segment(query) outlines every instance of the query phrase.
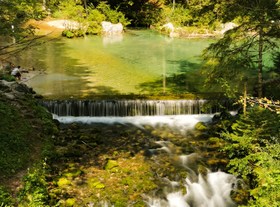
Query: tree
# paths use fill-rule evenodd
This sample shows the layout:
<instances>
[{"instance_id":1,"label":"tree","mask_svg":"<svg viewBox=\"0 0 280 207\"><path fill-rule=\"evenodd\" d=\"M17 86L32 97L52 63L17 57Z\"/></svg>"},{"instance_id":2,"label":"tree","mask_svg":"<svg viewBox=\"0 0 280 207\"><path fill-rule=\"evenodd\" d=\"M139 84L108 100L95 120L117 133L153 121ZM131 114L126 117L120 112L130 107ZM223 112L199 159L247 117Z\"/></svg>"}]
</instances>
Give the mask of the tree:
<instances>
[{"instance_id":1,"label":"tree","mask_svg":"<svg viewBox=\"0 0 280 207\"><path fill-rule=\"evenodd\" d=\"M128 18L131 22L131 26L136 26L149 27L149 26L154 24L160 20L161 15L160 15L163 4L163 0L128 0L130 1L124 0L111 0L107 3L113 8L111 9L116 9L121 12L125 14L126 18Z\"/></svg>"},{"instance_id":2,"label":"tree","mask_svg":"<svg viewBox=\"0 0 280 207\"><path fill-rule=\"evenodd\" d=\"M0 3L0 37L3 41L0 45L0 59L7 58L7 55L16 53L29 46L34 43L32 36L34 33L34 28L30 26L26 26L26 22L32 18L36 19L40 18L44 16L44 12L42 6L42 1L38 2L35 0L1 0Z\"/></svg>"},{"instance_id":3,"label":"tree","mask_svg":"<svg viewBox=\"0 0 280 207\"><path fill-rule=\"evenodd\" d=\"M221 78L229 80L238 78L239 83L243 80L249 78L245 76L252 76L257 78L257 97L263 97L263 73L266 68L264 61L264 56L270 53L274 50L278 48L277 41L280 36L280 22L279 24L280 14L279 3L275 0L233 0L222 3L219 8L222 15L219 16L223 22L237 22L237 26L224 34L223 38L208 47L204 55L207 62L207 67L211 68L210 74L215 74L216 78Z\"/></svg>"},{"instance_id":4,"label":"tree","mask_svg":"<svg viewBox=\"0 0 280 207\"><path fill-rule=\"evenodd\" d=\"M280 176L279 172L280 168L279 154L280 146L280 130L279 132L280 122L279 115L267 109L256 107L251 107L247 115L241 115L234 121L229 129L221 133L222 137L226 142L223 148L223 150L229 158L228 168L229 172L234 174L241 178L247 185L250 196L248 198L248 206L253 206L258 207L269 206L274 207L278 206L280 197L278 193L280 189Z\"/></svg>"}]
</instances>

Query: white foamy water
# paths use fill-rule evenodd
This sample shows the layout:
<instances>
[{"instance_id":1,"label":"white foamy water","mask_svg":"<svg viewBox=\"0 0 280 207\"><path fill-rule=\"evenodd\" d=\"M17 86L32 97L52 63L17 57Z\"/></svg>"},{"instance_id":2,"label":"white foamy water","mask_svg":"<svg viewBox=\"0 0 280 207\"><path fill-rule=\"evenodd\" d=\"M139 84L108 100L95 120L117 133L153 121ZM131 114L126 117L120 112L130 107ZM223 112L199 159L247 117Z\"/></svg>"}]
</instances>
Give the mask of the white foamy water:
<instances>
[{"instance_id":1,"label":"white foamy water","mask_svg":"<svg viewBox=\"0 0 280 207\"><path fill-rule=\"evenodd\" d=\"M153 116L139 116L117 117L88 117L82 116L78 117L68 116L61 116L53 115L53 118L57 120L61 123L67 124L72 123L77 123L90 124L94 123L115 124L132 124L141 127L145 125L149 125L154 127L157 126L162 126L166 125L173 128L183 130L190 129L194 127L198 122L209 122L213 118L214 114L202 114L198 115L187 115Z\"/></svg>"},{"instance_id":2,"label":"white foamy water","mask_svg":"<svg viewBox=\"0 0 280 207\"><path fill-rule=\"evenodd\" d=\"M235 176L222 172L209 172L205 178L200 175L199 174L197 182L193 182L186 178L186 194L184 194L180 191L174 192L167 194L165 199L153 198L149 198L147 202L149 207L232 207L237 205L231 200L230 194L237 180Z\"/></svg>"}]
</instances>

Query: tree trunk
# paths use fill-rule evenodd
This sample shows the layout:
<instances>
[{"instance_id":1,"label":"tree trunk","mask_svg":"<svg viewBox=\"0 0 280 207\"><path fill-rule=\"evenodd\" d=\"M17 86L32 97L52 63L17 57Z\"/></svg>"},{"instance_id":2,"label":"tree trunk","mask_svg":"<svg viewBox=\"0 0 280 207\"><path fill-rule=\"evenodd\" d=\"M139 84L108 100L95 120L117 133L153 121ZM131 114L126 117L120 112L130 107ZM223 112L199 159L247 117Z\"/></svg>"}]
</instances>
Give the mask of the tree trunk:
<instances>
[{"instance_id":1,"label":"tree trunk","mask_svg":"<svg viewBox=\"0 0 280 207\"><path fill-rule=\"evenodd\" d=\"M172 12L173 10L174 12L175 6L175 2L176 4L175 0L173 0Z\"/></svg>"},{"instance_id":2,"label":"tree trunk","mask_svg":"<svg viewBox=\"0 0 280 207\"><path fill-rule=\"evenodd\" d=\"M87 2L87 0L83 0L84 4L84 8L86 12L87 17L88 15Z\"/></svg>"},{"instance_id":3,"label":"tree trunk","mask_svg":"<svg viewBox=\"0 0 280 207\"><path fill-rule=\"evenodd\" d=\"M244 116L246 116L247 106L247 80L245 80L244 87L244 93L243 97L244 95L243 100L243 112Z\"/></svg>"},{"instance_id":4,"label":"tree trunk","mask_svg":"<svg viewBox=\"0 0 280 207\"><path fill-rule=\"evenodd\" d=\"M42 8L45 12L46 8L46 0L43 0L42 7Z\"/></svg>"},{"instance_id":5,"label":"tree trunk","mask_svg":"<svg viewBox=\"0 0 280 207\"><path fill-rule=\"evenodd\" d=\"M258 97L261 98L263 97L263 79L262 75L263 69L263 43L264 45L263 36L263 28L260 28L259 35L259 40L258 57Z\"/></svg>"}]
</instances>

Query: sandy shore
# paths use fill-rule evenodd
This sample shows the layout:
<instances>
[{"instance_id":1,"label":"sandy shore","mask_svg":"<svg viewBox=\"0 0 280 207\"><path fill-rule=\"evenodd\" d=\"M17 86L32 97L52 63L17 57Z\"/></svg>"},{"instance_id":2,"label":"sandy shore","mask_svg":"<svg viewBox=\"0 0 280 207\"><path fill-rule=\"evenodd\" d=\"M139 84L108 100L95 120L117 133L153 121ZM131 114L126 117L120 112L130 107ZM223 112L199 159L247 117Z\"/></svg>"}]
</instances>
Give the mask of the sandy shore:
<instances>
[{"instance_id":1,"label":"sandy shore","mask_svg":"<svg viewBox=\"0 0 280 207\"><path fill-rule=\"evenodd\" d=\"M52 19L48 18L48 19L38 21L34 20L29 21L28 24L34 26L36 29L36 34L41 35L53 34L57 35L57 34L61 35L61 33L64 29L69 28L74 28L72 29L79 27L79 25L77 22L69 20L61 19Z\"/></svg>"}]
</instances>

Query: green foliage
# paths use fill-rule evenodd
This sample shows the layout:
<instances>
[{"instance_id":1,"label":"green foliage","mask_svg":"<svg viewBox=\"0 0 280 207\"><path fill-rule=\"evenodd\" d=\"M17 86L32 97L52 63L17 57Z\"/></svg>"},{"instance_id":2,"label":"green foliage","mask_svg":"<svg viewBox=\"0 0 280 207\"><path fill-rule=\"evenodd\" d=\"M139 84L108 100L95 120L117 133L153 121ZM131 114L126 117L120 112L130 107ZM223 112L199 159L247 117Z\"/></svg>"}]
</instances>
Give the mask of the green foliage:
<instances>
[{"instance_id":1,"label":"green foliage","mask_svg":"<svg viewBox=\"0 0 280 207\"><path fill-rule=\"evenodd\" d=\"M97 9L106 17L105 20L115 24L117 23L121 23L125 26L129 24L129 23L126 19L123 13L116 10L111 9L109 5L108 4L104 2L100 2L98 6L95 8Z\"/></svg>"},{"instance_id":2,"label":"green foliage","mask_svg":"<svg viewBox=\"0 0 280 207\"><path fill-rule=\"evenodd\" d=\"M255 56L248 55L252 52L249 42L251 41L247 34L236 33L236 30L231 30L221 39L217 42L212 44L205 50L203 55L205 59L204 72L207 76L206 84L210 86L214 84L221 86L228 95L233 94L237 92L242 93L244 80L248 80L253 85L256 80L256 73L254 72L255 64ZM249 80L248 79L249 76L255 77ZM252 89L249 91L252 92Z\"/></svg>"},{"instance_id":3,"label":"green foliage","mask_svg":"<svg viewBox=\"0 0 280 207\"><path fill-rule=\"evenodd\" d=\"M249 199L248 206L276 206L280 198L278 194L280 187L279 178L280 180L280 163L278 158L279 154L280 132L280 122L279 115L266 109L255 107L250 110L246 116L242 116L233 123L230 130L227 131L221 134L227 144L224 146L223 151L227 154L230 159L228 166L230 172L242 178L249 187L249 191L252 199Z\"/></svg>"},{"instance_id":4,"label":"green foliage","mask_svg":"<svg viewBox=\"0 0 280 207\"><path fill-rule=\"evenodd\" d=\"M239 20L237 26L225 33L223 38L216 43L211 45L207 50L204 56L207 58L208 63L206 68L210 67L211 69L210 74L213 74L217 78L221 77L225 78L224 75L232 74L226 79L228 80L236 74L236 83L240 84L244 78L248 79L252 77L251 82L258 82L256 87L258 97L263 97L263 71L267 69L264 59L264 55L267 53L273 53L273 50L277 50L278 46L277 41L280 37L279 28L279 24L275 24L275 19L279 19L280 15L279 10L279 6L276 1L272 0L251 1L235 0L232 2L225 2L220 9L224 15L220 16L222 22ZM247 73L241 72L243 71L247 71Z\"/></svg>"},{"instance_id":5,"label":"green foliage","mask_svg":"<svg viewBox=\"0 0 280 207\"><path fill-rule=\"evenodd\" d=\"M33 207L48 207L47 202L48 204L48 195L46 177L46 168L45 170L46 163L42 163L40 166L36 166L34 169L30 170L26 176L24 177L23 182L24 182L23 187L20 191L18 198L19 200L19 207L26 207L24 206Z\"/></svg>"},{"instance_id":6,"label":"green foliage","mask_svg":"<svg viewBox=\"0 0 280 207\"><path fill-rule=\"evenodd\" d=\"M272 66L271 70L274 71L279 75L280 75L280 51L278 51L274 53L273 56L273 68Z\"/></svg>"},{"instance_id":7,"label":"green foliage","mask_svg":"<svg viewBox=\"0 0 280 207\"><path fill-rule=\"evenodd\" d=\"M14 81L16 80L14 76L7 74L0 74L0 80L3 79L1 80L5 80L9 82Z\"/></svg>"},{"instance_id":8,"label":"green foliage","mask_svg":"<svg viewBox=\"0 0 280 207\"><path fill-rule=\"evenodd\" d=\"M102 30L101 23L103 21L105 21L106 17L106 16L97 9L93 8L94 7L90 7L89 6L88 11L87 22L88 20L87 33L90 34L100 34Z\"/></svg>"},{"instance_id":9,"label":"green foliage","mask_svg":"<svg viewBox=\"0 0 280 207\"><path fill-rule=\"evenodd\" d=\"M72 38L75 37L74 32L70 30L65 30L62 32L62 36L64 36L68 38Z\"/></svg>"},{"instance_id":10,"label":"green foliage","mask_svg":"<svg viewBox=\"0 0 280 207\"><path fill-rule=\"evenodd\" d=\"M85 9L81 3L82 2L70 1L64 1L59 4L59 9L54 15L54 16L67 19L73 20L78 22L78 28L72 28L70 27L63 31L62 35L68 38L79 37L83 36L86 34L100 34L102 30L101 21L108 21L114 23L122 23L124 27L130 23L125 17L123 13L119 11L111 9L109 5L105 2L100 2L95 8L93 5L87 6Z\"/></svg>"},{"instance_id":11,"label":"green foliage","mask_svg":"<svg viewBox=\"0 0 280 207\"><path fill-rule=\"evenodd\" d=\"M163 4L163 2L162 1L154 0L128 0L130 1L124 0L110 0L112 1L108 1L108 2L114 10L117 10L122 12L125 16L127 18L131 21L131 25L133 26L148 27L155 24L159 21L161 20L161 12Z\"/></svg>"},{"instance_id":12,"label":"green foliage","mask_svg":"<svg viewBox=\"0 0 280 207\"><path fill-rule=\"evenodd\" d=\"M10 37L14 37L16 40L20 40L28 35L34 34L33 33L33 29L24 26L27 21L31 19L41 19L47 16L47 11L43 9L42 4L42 2L40 2L33 0L3 0L1 1L0 12L0 22L1 20L0 29L0 36ZM0 46L0 50L1 52L1 48Z\"/></svg>"},{"instance_id":13,"label":"green foliage","mask_svg":"<svg viewBox=\"0 0 280 207\"><path fill-rule=\"evenodd\" d=\"M13 202L12 198L9 192L4 187L0 186L0 206L3 207L8 207L12 206Z\"/></svg>"},{"instance_id":14,"label":"green foliage","mask_svg":"<svg viewBox=\"0 0 280 207\"><path fill-rule=\"evenodd\" d=\"M253 172L257 175L256 180L258 184L254 189L250 191L251 196L256 199L250 200L248 206L252 206L261 207L270 206L275 207L279 206L280 198L279 194L280 190L280 163L279 159L280 149L280 144L269 144L264 148L262 152L257 155L257 159L256 166Z\"/></svg>"},{"instance_id":15,"label":"green foliage","mask_svg":"<svg viewBox=\"0 0 280 207\"><path fill-rule=\"evenodd\" d=\"M86 16L86 13L83 7L80 2L76 3L77 2L72 0L70 1L63 1L59 4L58 8L59 10L55 13L54 14L55 17L68 19L75 20L79 22L83 20Z\"/></svg>"},{"instance_id":16,"label":"green foliage","mask_svg":"<svg viewBox=\"0 0 280 207\"><path fill-rule=\"evenodd\" d=\"M190 22L192 19L189 13L189 10L185 8L181 5L179 5L175 7L174 10L172 8L168 7L164 7L163 11L162 12L162 17L160 21L161 24L164 24L168 22L172 22L175 26L187 26L191 23Z\"/></svg>"}]
</instances>

